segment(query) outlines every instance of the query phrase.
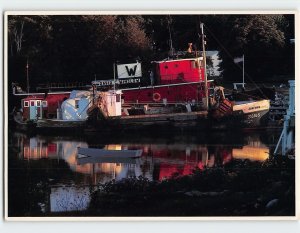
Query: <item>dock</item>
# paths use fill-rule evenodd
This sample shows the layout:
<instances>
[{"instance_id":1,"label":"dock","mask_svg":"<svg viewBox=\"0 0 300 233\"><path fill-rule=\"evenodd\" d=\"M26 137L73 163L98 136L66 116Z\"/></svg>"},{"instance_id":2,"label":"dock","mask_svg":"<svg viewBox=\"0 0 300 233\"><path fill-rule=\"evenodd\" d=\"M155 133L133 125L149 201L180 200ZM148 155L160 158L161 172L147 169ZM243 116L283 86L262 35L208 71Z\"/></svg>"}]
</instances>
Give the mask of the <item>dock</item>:
<instances>
[{"instance_id":1,"label":"dock","mask_svg":"<svg viewBox=\"0 0 300 233\"><path fill-rule=\"evenodd\" d=\"M291 156L295 156L295 81L290 79L289 84L289 106L287 110L286 115L284 115L284 118L283 129L275 149L274 151L274 155Z\"/></svg>"}]
</instances>

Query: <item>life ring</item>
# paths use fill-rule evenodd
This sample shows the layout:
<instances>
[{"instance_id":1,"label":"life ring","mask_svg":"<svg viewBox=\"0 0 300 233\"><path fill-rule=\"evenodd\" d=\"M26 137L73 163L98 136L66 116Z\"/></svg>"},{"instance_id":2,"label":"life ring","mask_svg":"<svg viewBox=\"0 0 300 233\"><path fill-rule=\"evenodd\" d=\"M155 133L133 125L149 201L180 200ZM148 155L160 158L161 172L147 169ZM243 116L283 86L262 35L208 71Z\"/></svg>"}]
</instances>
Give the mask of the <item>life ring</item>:
<instances>
[{"instance_id":1,"label":"life ring","mask_svg":"<svg viewBox=\"0 0 300 233\"><path fill-rule=\"evenodd\" d=\"M161 95L158 93L154 93L153 95L153 99L156 103L157 102L161 100Z\"/></svg>"}]
</instances>

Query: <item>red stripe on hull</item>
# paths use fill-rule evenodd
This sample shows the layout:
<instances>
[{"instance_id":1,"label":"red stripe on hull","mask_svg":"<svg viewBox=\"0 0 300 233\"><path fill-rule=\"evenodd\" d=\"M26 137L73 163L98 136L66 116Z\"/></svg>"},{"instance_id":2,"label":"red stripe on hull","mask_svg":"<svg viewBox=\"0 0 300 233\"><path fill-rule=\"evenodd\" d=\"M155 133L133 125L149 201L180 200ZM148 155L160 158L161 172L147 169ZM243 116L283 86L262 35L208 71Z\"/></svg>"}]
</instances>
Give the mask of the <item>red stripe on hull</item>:
<instances>
[{"instance_id":1,"label":"red stripe on hull","mask_svg":"<svg viewBox=\"0 0 300 233\"><path fill-rule=\"evenodd\" d=\"M205 94L203 89L203 85L199 83L193 83L189 84L178 85L162 86L156 86L139 89L126 89L122 90L123 94L124 103L144 103L163 102L163 99L166 99L168 103L189 102L193 100L197 101L201 101ZM160 100L155 102L153 96L157 92L160 96Z\"/></svg>"}]
</instances>

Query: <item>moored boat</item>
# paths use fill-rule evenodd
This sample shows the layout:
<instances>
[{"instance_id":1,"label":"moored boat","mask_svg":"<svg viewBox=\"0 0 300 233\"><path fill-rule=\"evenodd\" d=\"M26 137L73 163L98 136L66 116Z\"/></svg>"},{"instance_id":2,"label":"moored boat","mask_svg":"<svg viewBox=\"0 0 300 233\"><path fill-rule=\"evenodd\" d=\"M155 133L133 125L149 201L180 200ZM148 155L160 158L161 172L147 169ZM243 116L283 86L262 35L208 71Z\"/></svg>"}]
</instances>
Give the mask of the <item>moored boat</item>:
<instances>
[{"instance_id":1,"label":"moored boat","mask_svg":"<svg viewBox=\"0 0 300 233\"><path fill-rule=\"evenodd\" d=\"M231 101L225 97L223 87L215 87L215 91L212 100L211 108L210 112L211 116L211 128L217 128L219 129L226 128L230 129L235 128L248 128L261 127L267 124L269 109L270 111L270 100L266 99L262 99L254 100L253 99L241 101Z\"/></svg>"}]
</instances>

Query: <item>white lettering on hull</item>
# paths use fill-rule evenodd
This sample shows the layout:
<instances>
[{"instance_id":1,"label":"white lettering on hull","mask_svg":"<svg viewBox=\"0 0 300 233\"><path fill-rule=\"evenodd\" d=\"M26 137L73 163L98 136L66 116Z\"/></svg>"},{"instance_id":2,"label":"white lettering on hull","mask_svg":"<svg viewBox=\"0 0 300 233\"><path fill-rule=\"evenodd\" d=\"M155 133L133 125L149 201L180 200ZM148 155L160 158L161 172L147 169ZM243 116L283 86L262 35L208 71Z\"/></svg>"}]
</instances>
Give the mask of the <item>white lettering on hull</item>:
<instances>
[{"instance_id":1,"label":"white lettering on hull","mask_svg":"<svg viewBox=\"0 0 300 233\"><path fill-rule=\"evenodd\" d=\"M115 81L115 84L119 85L130 84L140 83L140 78L136 78L132 79L120 79ZM92 81L93 85L100 86L107 86L112 85L114 84L114 80L100 80L96 81Z\"/></svg>"},{"instance_id":2,"label":"white lettering on hull","mask_svg":"<svg viewBox=\"0 0 300 233\"><path fill-rule=\"evenodd\" d=\"M247 115L247 119L249 119L260 118L261 116L261 114L259 113L254 113Z\"/></svg>"}]
</instances>

